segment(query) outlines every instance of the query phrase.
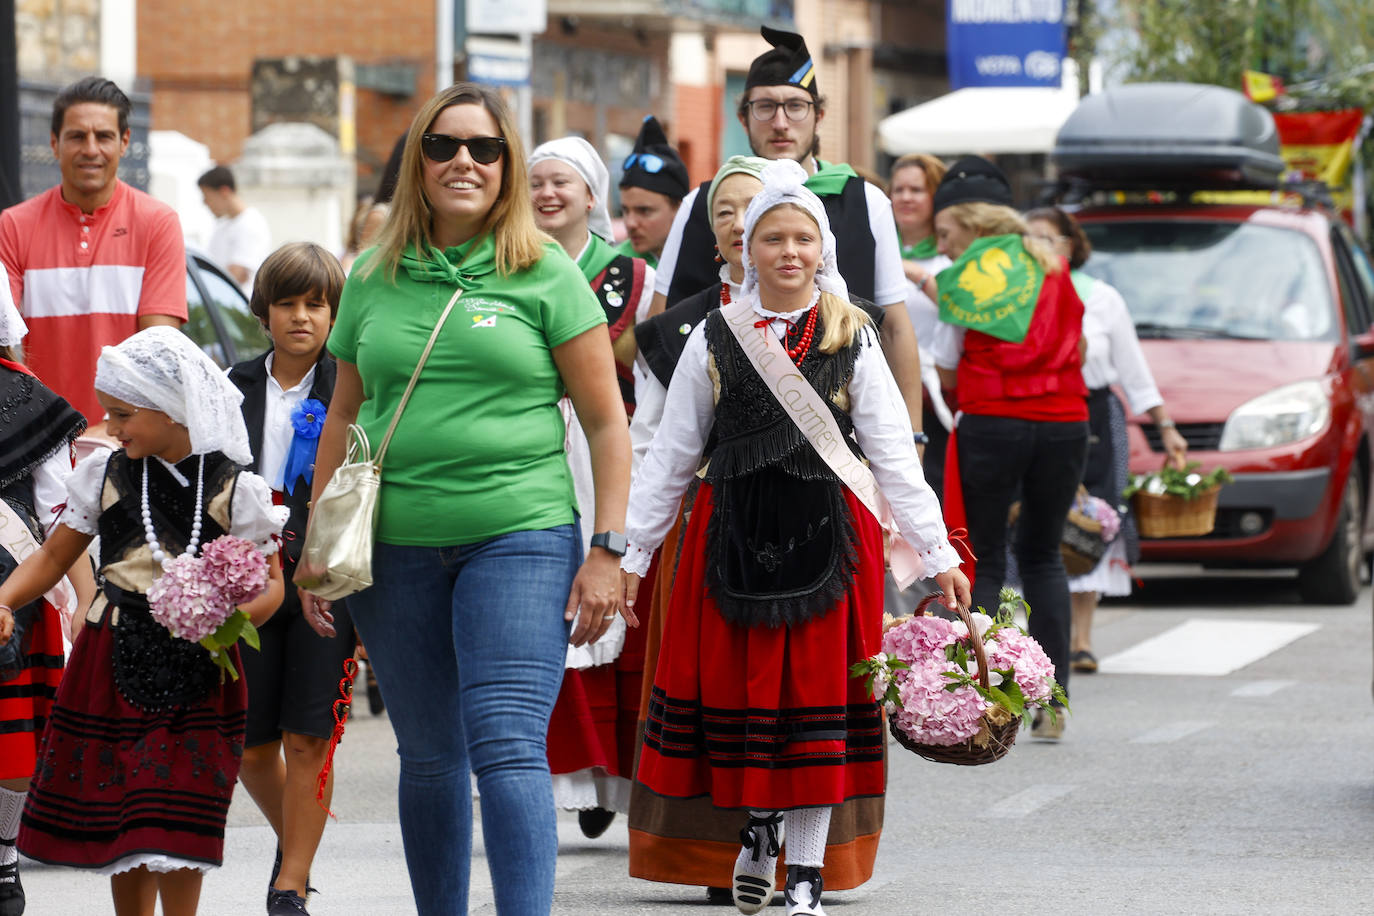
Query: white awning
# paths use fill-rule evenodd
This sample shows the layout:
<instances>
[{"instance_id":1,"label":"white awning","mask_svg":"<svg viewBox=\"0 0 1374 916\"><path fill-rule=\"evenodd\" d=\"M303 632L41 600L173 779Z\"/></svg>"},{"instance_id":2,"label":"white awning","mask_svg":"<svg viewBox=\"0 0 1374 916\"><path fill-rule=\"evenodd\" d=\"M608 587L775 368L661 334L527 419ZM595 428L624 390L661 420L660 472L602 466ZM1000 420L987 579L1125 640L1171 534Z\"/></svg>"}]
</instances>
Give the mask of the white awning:
<instances>
[{"instance_id":1,"label":"white awning","mask_svg":"<svg viewBox=\"0 0 1374 916\"><path fill-rule=\"evenodd\" d=\"M1076 91L1057 88L1022 87L980 87L961 89L885 118L878 125L880 145L891 156L922 152L943 156L965 153L1047 153L1052 148L1058 131L1078 103Z\"/></svg>"}]
</instances>

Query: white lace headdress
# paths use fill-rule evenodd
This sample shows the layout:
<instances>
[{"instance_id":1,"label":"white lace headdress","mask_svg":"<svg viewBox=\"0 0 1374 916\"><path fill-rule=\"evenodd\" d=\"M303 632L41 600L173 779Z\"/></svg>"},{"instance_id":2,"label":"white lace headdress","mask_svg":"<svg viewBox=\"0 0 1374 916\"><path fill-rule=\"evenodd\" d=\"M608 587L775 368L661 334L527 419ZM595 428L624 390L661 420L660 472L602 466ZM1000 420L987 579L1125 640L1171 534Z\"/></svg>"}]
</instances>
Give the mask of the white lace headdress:
<instances>
[{"instance_id":1,"label":"white lace headdress","mask_svg":"<svg viewBox=\"0 0 1374 916\"><path fill-rule=\"evenodd\" d=\"M801 207L813 217L819 227L822 243L822 257L814 278L817 288L849 302L847 285L838 270L835 238L831 230L824 206L818 197L804 184L808 176L803 168L794 160L784 159L771 162L759 175L764 187L752 200L746 209L744 225L744 248L743 255L744 279L741 290L742 295L755 293L758 275L749 253L749 243L759 220L768 212L782 204L794 204Z\"/></svg>"},{"instance_id":2,"label":"white lace headdress","mask_svg":"<svg viewBox=\"0 0 1374 916\"><path fill-rule=\"evenodd\" d=\"M27 326L19 312L13 299L6 269L0 264L0 345L13 347L20 344L28 332Z\"/></svg>"},{"instance_id":3,"label":"white lace headdress","mask_svg":"<svg viewBox=\"0 0 1374 916\"><path fill-rule=\"evenodd\" d=\"M539 162L548 159L556 159L570 165L583 179L593 196L593 207L588 217L588 230L609 242L614 242L614 234L608 208L609 189L609 173L604 163L592 145L581 137L569 136L545 142L536 147L529 156L528 164L531 168Z\"/></svg>"},{"instance_id":4,"label":"white lace headdress","mask_svg":"<svg viewBox=\"0 0 1374 916\"><path fill-rule=\"evenodd\" d=\"M188 429L193 455L219 451L240 465L248 465L252 460L247 432L240 409L242 394L223 372L189 337L169 326L154 326L135 334L116 346L104 346L97 363L94 388L134 406L161 411Z\"/></svg>"}]
</instances>

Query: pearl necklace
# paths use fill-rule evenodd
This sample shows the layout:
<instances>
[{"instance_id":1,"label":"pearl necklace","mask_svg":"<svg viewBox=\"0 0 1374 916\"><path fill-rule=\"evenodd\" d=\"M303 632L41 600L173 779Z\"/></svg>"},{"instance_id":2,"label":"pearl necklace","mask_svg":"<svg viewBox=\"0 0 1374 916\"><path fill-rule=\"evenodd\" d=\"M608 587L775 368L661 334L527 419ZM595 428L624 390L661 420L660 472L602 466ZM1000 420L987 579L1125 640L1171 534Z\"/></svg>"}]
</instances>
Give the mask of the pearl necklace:
<instances>
[{"instance_id":1,"label":"pearl necklace","mask_svg":"<svg viewBox=\"0 0 1374 916\"><path fill-rule=\"evenodd\" d=\"M152 559L166 570L171 566L172 560L168 558L156 536L150 511L148 491L148 460L145 456L143 460L143 471L141 501L141 513L146 541L152 554ZM199 543L202 525L204 455L201 454L199 460L194 512L190 539L182 557L194 556Z\"/></svg>"}]
</instances>

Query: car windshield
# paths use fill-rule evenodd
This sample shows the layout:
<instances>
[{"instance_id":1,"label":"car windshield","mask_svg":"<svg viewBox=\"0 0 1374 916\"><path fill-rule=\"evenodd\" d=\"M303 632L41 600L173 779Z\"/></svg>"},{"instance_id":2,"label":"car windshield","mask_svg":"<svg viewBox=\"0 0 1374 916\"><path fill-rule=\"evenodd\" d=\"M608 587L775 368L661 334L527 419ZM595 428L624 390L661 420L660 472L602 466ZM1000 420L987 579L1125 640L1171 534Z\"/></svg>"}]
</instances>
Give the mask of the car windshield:
<instances>
[{"instance_id":1,"label":"car windshield","mask_svg":"<svg viewBox=\"0 0 1374 916\"><path fill-rule=\"evenodd\" d=\"M1190 220L1083 222L1094 251L1083 270L1115 287L1123 295L1141 338L1231 338L1269 340L1336 340L1340 334L1319 251L1309 236L1294 230L1245 223Z\"/></svg>"}]
</instances>

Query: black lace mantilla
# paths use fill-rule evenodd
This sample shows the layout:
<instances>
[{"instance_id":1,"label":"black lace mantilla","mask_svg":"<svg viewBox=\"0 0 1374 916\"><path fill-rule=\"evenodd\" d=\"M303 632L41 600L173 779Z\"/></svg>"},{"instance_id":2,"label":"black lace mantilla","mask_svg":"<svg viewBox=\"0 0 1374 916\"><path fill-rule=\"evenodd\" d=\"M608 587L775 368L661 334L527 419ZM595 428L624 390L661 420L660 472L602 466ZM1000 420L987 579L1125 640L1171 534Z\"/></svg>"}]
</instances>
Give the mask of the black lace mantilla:
<instances>
[{"instance_id":1,"label":"black lace mantilla","mask_svg":"<svg viewBox=\"0 0 1374 916\"><path fill-rule=\"evenodd\" d=\"M5 487L28 478L36 467L75 440L86 428L86 420L63 399L28 374L0 367L0 487Z\"/></svg>"},{"instance_id":2,"label":"black lace mantilla","mask_svg":"<svg viewBox=\"0 0 1374 916\"><path fill-rule=\"evenodd\" d=\"M114 632L114 672L117 689L133 705L148 712L197 704L219 685L220 672L202 646L176 637L152 618L145 595L121 590L102 578L101 586L112 608L120 609ZM131 461L123 451L113 454L106 468L106 483L114 485L116 500L103 506L99 521L101 568L145 543L141 515L142 461ZM164 550L170 557L180 553L189 542L199 458L194 455L178 464L176 469L192 483L184 488L160 461L148 460L149 502L155 529ZM227 532L207 512L214 495L235 484L238 467L221 453L206 455L201 526L202 545Z\"/></svg>"},{"instance_id":3,"label":"black lace mantilla","mask_svg":"<svg viewBox=\"0 0 1374 916\"><path fill-rule=\"evenodd\" d=\"M706 477L713 485L713 508L707 531L708 548L714 554L707 566L706 585L726 619L747 626L795 625L823 614L848 591L857 570L857 535L841 484L760 378L721 315L716 311L706 319L705 335L721 381L714 426L715 443ZM822 397L855 455L859 454L850 417L834 405L833 398L850 382L860 344L856 342L832 354L823 354L814 344L798 368ZM818 316L814 340L821 341L825 330Z\"/></svg>"}]
</instances>

